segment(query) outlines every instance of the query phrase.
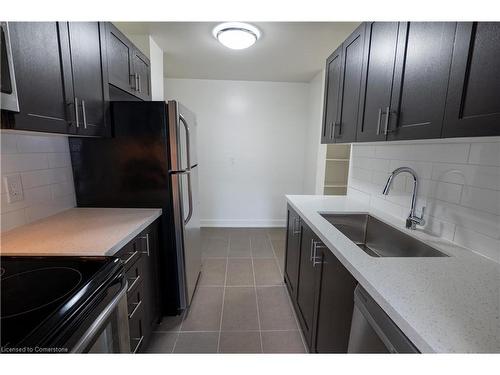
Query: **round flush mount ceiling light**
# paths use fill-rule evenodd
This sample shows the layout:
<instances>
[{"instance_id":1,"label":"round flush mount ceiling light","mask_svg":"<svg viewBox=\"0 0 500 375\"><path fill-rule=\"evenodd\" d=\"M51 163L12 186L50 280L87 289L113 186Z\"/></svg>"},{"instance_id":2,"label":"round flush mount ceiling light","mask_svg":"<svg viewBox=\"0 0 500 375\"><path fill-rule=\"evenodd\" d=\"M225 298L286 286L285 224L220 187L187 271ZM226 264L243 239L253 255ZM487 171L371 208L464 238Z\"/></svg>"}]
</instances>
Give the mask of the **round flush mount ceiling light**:
<instances>
[{"instance_id":1,"label":"round flush mount ceiling light","mask_svg":"<svg viewBox=\"0 0 500 375\"><path fill-rule=\"evenodd\" d=\"M238 50L247 48L253 45L260 37L261 33L255 26L249 24L238 22L228 22L217 25L213 30L214 37L222 44L228 48Z\"/></svg>"}]
</instances>

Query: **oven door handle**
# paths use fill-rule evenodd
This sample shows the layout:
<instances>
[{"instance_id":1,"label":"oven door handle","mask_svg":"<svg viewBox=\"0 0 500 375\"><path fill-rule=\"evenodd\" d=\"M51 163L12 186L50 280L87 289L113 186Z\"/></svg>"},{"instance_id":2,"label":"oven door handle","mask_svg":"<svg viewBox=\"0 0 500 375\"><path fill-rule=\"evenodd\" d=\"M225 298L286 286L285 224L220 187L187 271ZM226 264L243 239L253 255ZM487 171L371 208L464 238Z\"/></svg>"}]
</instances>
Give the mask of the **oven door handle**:
<instances>
[{"instance_id":1,"label":"oven door handle","mask_svg":"<svg viewBox=\"0 0 500 375\"><path fill-rule=\"evenodd\" d=\"M127 287L127 283L125 283L119 292L105 308L79 340L72 349L70 353L82 353L92 342L96 335L107 321L116 308L121 309L119 308L124 307L126 311L127 303L126 297ZM127 345L124 346L121 341L129 343L128 319L126 319L127 312L125 311L125 319L119 317L120 322L125 321L128 327L119 327L120 330L124 330L119 334L124 334L128 337L120 339L120 352L130 352L130 348L127 349ZM118 305L122 304L122 306Z\"/></svg>"}]
</instances>

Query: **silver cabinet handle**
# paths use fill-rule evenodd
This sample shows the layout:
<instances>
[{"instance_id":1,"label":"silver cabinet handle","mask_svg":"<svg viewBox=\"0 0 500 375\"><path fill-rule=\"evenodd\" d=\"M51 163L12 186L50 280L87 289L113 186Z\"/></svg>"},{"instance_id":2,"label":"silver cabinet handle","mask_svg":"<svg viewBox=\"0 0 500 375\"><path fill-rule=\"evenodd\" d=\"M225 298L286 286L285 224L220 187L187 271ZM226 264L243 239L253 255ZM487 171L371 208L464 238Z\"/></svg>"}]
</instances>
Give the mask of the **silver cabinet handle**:
<instances>
[{"instance_id":1,"label":"silver cabinet handle","mask_svg":"<svg viewBox=\"0 0 500 375\"><path fill-rule=\"evenodd\" d=\"M149 237L149 233L146 233L146 235L139 238L147 240L146 241L146 246L147 250L146 252L142 252L143 254L147 254L147 256L150 256L150 246Z\"/></svg>"},{"instance_id":2,"label":"silver cabinet handle","mask_svg":"<svg viewBox=\"0 0 500 375\"><path fill-rule=\"evenodd\" d=\"M320 248L326 248L326 246L322 245L320 242L313 240L313 251L312 255L311 260L313 264L313 267L322 263L321 261L317 261L318 256L317 255L317 249Z\"/></svg>"},{"instance_id":3,"label":"silver cabinet handle","mask_svg":"<svg viewBox=\"0 0 500 375\"><path fill-rule=\"evenodd\" d=\"M179 116L180 121L185 128L186 134L186 154L187 164L186 171L191 171L191 161L190 156L191 152L190 147L190 129L188 124L184 117L180 113ZM193 213L193 207L192 184L191 175L189 172L187 176L188 184L188 191L189 209L187 217L185 219L184 223L187 224L191 218Z\"/></svg>"},{"instance_id":4,"label":"silver cabinet handle","mask_svg":"<svg viewBox=\"0 0 500 375\"><path fill-rule=\"evenodd\" d=\"M136 91L139 92L140 92L140 86L139 88L140 80L139 76L136 72L135 74L136 78L135 77L136 81Z\"/></svg>"},{"instance_id":5,"label":"silver cabinet handle","mask_svg":"<svg viewBox=\"0 0 500 375\"><path fill-rule=\"evenodd\" d=\"M128 258L124 261L124 265L127 265L135 256L136 255L138 254L138 251L133 251L135 252L131 252Z\"/></svg>"},{"instance_id":6,"label":"silver cabinet handle","mask_svg":"<svg viewBox=\"0 0 500 375\"><path fill-rule=\"evenodd\" d=\"M299 218L295 218L294 221L293 235L297 235L300 234L300 220Z\"/></svg>"},{"instance_id":7,"label":"silver cabinet handle","mask_svg":"<svg viewBox=\"0 0 500 375\"><path fill-rule=\"evenodd\" d=\"M136 303L133 303L135 306L133 310L129 315L129 319L132 319L134 315L137 311L141 305L142 304L142 300Z\"/></svg>"},{"instance_id":8,"label":"silver cabinet handle","mask_svg":"<svg viewBox=\"0 0 500 375\"><path fill-rule=\"evenodd\" d=\"M129 279L129 280L133 280L132 284L127 288L127 293L130 292L141 279L141 277L139 274L137 277Z\"/></svg>"},{"instance_id":9,"label":"silver cabinet handle","mask_svg":"<svg viewBox=\"0 0 500 375\"><path fill-rule=\"evenodd\" d=\"M135 354L137 353L143 341L144 337L143 335L139 338L131 338L131 340L133 340L138 341L138 342L135 348L132 353Z\"/></svg>"},{"instance_id":10,"label":"silver cabinet handle","mask_svg":"<svg viewBox=\"0 0 500 375\"><path fill-rule=\"evenodd\" d=\"M386 117L384 127L384 134L387 135L389 133L388 128L389 122L390 110L390 106L386 107L386 111L385 113Z\"/></svg>"},{"instance_id":11,"label":"silver cabinet handle","mask_svg":"<svg viewBox=\"0 0 500 375\"><path fill-rule=\"evenodd\" d=\"M80 101L82 102L83 120L84 124L84 128L87 129L87 124L86 113L85 102L84 100Z\"/></svg>"},{"instance_id":12,"label":"silver cabinet handle","mask_svg":"<svg viewBox=\"0 0 500 375\"><path fill-rule=\"evenodd\" d=\"M75 115L76 127L79 128L79 118L78 103L78 99L76 96L74 99L75 113Z\"/></svg>"},{"instance_id":13,"label":"silver cabinet handle","mask_svg":"<svg viewBox=\"0 0 500 375\"><path fill-rule=\"evenodd\" d=\"M311 239L310 252L310 260L312 263L313 259L314 247L315 243L314 239Z\"/></svg>"},{"instance_id":14,"label":"silver cabinet handle","mask_svg":"<svg viewBox=\"0 0 500 375\"><path fill-rule=\"evenodd\" d=\"M378 115L377 125L377 129L376 134L379 135L380 133L381 122L382 112L382 108L379 108Z\"/></svg>"},{"instance_id":15,"label":"silver cabinet handle","mask_svg":"<svg viewBox=\"0 0 500 375\"><path fill-rule=\"evenodd\" d=\"M141 77L142 76L138 74L137 77L138 75L138 89L139 93L142 93Z\"/></svg>"},{"instance_id":16,"label":"silver cabinet handle","mask_svg":"<svg viewBox=\"0 0 500 375\"><path fill-rule=\"evenodd\" d=\"M330 139L334 139L334 122L331 122L330 125Z\"/></svg>"}]
</instances>

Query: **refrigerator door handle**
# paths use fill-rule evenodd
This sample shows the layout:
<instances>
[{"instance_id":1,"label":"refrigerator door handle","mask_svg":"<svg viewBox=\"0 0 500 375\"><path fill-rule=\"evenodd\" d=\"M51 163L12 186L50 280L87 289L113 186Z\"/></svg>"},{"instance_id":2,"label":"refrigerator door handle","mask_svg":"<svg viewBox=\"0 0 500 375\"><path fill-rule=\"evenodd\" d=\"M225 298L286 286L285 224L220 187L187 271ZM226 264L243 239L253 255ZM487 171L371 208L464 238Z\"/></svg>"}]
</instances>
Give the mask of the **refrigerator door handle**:
<instances>
[{"instance_id":1,"label":"refrigerator door handle","mask_svg":"<svg viewBox=\"0 0 500 375\"><path fill-rule=\"evenodd\" d=\"M184 221L185 226L189 222L192 216L193 212L193 204L192 189L191 174L189 173L191 170L191 160L190 156L191 152L190 147L190 131L189 126L187 122L183 116L179 112L179 118L185 129L186 133L186 152L187 166L185 170L183 170L187 172L188 188L188 194L189 208L188 213Z\"/></svg>"},{"instance_id":2,"label":"refrigerator door handle","mask_svg":"<svg viewBox=\"0 0 500 375\"><path fill-rule=\"evenodd\" d=\"M179 118L185 129L186 133L186 157L187 165L186 170L190 170L191 168L191 161L190 154L191 156L190 143L190 131L188 123L186 121L182 115L183 114L179 114Z\"/></svg>"}]
</instances>

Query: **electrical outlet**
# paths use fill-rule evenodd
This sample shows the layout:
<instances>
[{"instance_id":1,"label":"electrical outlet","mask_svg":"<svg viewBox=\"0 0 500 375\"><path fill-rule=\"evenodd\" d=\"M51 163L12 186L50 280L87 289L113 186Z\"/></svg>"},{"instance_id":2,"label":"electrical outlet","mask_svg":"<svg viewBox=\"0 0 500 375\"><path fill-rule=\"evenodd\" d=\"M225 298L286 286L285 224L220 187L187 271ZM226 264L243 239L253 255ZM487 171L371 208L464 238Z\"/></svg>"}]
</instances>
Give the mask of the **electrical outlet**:
<instances>
[{"instance_id":1,"label":"electrical outlet","mask_svg":"<svg viewBox=\"0 0 500 375\"><path fill-rule=\"evenodd\" d=\"M11 203L24 200L23 187L22 189L21 176L18 174L14 175L4 176L4 182L7 192L8 203Z\"/></svg>"}]
</instances>

